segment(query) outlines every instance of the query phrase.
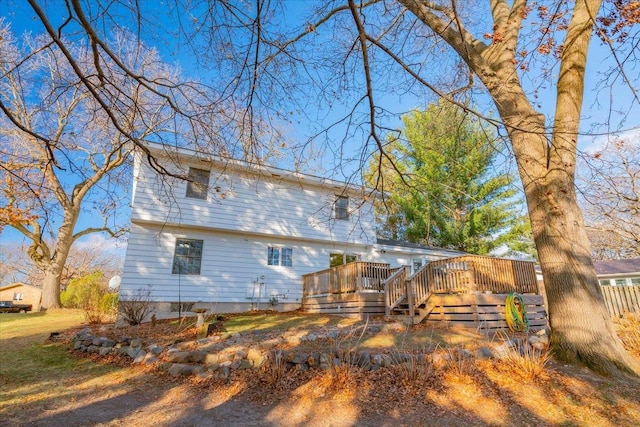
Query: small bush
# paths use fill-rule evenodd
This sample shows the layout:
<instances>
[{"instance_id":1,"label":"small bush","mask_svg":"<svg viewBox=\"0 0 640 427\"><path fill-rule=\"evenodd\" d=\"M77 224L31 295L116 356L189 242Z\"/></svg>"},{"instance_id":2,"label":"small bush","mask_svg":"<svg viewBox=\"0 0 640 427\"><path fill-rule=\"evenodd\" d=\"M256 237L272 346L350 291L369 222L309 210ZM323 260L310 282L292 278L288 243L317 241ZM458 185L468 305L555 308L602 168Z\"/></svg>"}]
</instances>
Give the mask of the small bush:
<instances>
[{"instance_id":1,"label":"small bush","mask_svg":"<svg viewBox=\"0 0 640 427\"><path fill-rule=\"evenodd\" d=\"M551 357L547 348L541 349L537 349L530 344L527 338L526 338L508 347L504 357L501 360L503 369L509 371L527 381L533 381L542 376Z\"/></svg>"},{"instance_id":2,"label":"small bush","mask_svg":"<svg viewBox=\"0 0 640 427\"><path fill-rule=\"evenodd\" d=\"M271 351L267 356L265 362L261 368L266 380L269 385L273 386L279 384L283 379L285 375L287 363L285 353L281 351Z\"/></svg>"},{"instance_id":3,"label":"small bush","mask_svg":"<svg viewBox=\"0 0 640 427\"><path fill-rule=\"evenodd\" d=\"M82 309L86 319L90 323L101 323L114 311L108 306L114 297L109 295L107 286L102 272L97 271L75 279L71 280L66 290L61 293L61 301L64 307Z\"/></svg>"},{"instance_id":4,"label":"small bush","mask_svg":"<svg viewBox=\"0 0 640 427\"><path fill-rule=\"evenodd\" d=\"M396 353L391 356L394 361L394 368L398 376L400 383L407 387L414 388L418 388L430 384L436 376L436 372L433 363L431 355L421 354L416 354Z\"/></svg>"},{"instance_id":5,"label":"small bush","mask_svg":"<svg viewBox=\"0 0 640 427\"><path fill-rule=\"evenodd\" d=\"M151 293L151 285L147 285L147 289L139 289L134 293L121 297L118 304L118 313L124 321L130 325L140 325L146 318L150 314L154 312L154 307L151 303L150 299Z\"/></svg>"},{"instance_id":6,"label":"small bush","mask_svg":"<svg viewBox=\"0 0 640 427\"><path fill-rule=\"evenodd\" d=\"M100 304L100 310L111 319L115 319L117 314L118 306L118 301L119 297L118 293L106 293L102 298Z\"/></svg>"}]
</instances>

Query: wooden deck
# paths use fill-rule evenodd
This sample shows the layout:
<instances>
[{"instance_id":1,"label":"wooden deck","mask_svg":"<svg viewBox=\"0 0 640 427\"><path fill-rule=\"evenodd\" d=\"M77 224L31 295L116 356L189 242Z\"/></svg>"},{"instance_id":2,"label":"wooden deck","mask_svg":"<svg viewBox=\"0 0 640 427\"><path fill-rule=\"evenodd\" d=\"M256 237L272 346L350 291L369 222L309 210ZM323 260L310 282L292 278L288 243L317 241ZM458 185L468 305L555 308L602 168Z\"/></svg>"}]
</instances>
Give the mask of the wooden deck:
<instances>
[{"instance_id":1,"label":"wooden deck","mask_svg":"<svg viewBox=\"0 0 640 427\"><path fill-rule=\"evenodd\" d=\"M504 303L508 293L516 292L524 295L527 313L532 327L542 327L547 325L543 299L539 291L532 262L467 255L430 262L410 276L410 267L390 268L389 264L379 263L356 262L303 276L303 297L302 306L305 311L357 316L384 314L388 317L400 319L410 324L421 323L424 319L428 322L447 322L451 324L487 330L506 327Z\"/></svg>"}]
</instances>

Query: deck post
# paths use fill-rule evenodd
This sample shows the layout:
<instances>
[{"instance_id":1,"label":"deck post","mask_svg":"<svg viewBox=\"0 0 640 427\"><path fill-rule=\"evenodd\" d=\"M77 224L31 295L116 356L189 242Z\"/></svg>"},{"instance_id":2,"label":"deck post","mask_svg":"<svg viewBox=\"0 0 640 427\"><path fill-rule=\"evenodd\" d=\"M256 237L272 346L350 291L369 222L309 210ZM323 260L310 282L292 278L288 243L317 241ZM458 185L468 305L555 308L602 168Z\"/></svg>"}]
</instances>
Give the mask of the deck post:
<instances>
[{"instance_id":1,"label":"deck post","mask_svg":"<svg viewBox=\"0 0 640 427\"><path fill-rule=\"evenodd\" d=\"M357 274L356 281L356 292L360 292L363 290L362 281L363 283L362 276L363 276L362 271L364 267L364 263L358 262L356 264L356 270Z\"/></svg>"},{"instance_id":2,"label":"deck post","mask_svg":"<svg viewBox=\"0 0 640 427\"><path fill-rule=\"evenodd\" d=\"M405 280L406 291L407 295L408 308L409 324L413 324L414 310L414 294L412 284L410 280Z\"/></svg>"}]
</instances>

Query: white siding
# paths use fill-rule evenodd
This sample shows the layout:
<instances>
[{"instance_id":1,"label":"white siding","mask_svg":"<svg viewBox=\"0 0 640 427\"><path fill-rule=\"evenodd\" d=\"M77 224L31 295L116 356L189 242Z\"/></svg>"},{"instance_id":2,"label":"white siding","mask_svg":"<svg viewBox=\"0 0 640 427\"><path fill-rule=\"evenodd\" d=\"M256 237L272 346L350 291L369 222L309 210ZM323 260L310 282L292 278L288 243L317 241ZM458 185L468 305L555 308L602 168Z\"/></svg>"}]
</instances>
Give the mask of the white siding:
<instances>
[{"instance_id":1,"label":"white siding","mask_svg":"<svg viewBox=\"0 0 640 427\"><path fill-rule=\"evenodd\" d=\"M282 176L258 175L249 169L244 174L228 173L215 169L211 171L208 200L185 198L186 185L184 181L160 176L143 163L137 169L135 192L132 210L132 222L150 222L285 237L292 237L317 240L370 244L375 243L375 232L372 202L366 201L363 194L348 193L350 209L361 207L352 212L349 220L332 220L332 208L336 195L342 194L345 188L324 187L315 182L304 182L303 176L298 183ZM204 168L203 164L198 164L193 167Z\"/></svg>"},{"instance_id":2,"label":"white siding","mask_svg":"<svg viewBox=\"0 0 640 427\"><path fill-rule=\"evenodd\" d=\"M225 302L246 303L250 301L246 294L256 281L264 281L262 302L268 302L271 294L287 296L281 302L299 304L302 292L302 275L328 268L330 252L346 252L359 254L366 259L366 247L356 245L324 245L316 243L197 229L179 229L146 224L133 224L128 245L120 291L124 298L139 289L144 291L150 285L151 301L177 302L180 289L180 300L184 302ZM176 238L203 239L203 256L201 275L182 275L172 274L172 269ZM267 265L267 250L269 246L288 247L294 249L292 267Z\"/></svg>"}]
</instances>

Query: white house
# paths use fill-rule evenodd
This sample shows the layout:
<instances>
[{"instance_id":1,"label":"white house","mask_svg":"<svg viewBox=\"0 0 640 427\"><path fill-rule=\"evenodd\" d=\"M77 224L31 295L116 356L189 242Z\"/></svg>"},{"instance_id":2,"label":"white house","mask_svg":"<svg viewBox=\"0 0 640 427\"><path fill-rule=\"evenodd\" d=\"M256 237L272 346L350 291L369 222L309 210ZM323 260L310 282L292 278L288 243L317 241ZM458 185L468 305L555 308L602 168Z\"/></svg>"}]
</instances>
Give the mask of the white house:
<instances>
[{"instance_id":1,"label":"white house","mask_svg":"<svg viewBox=\"0 0 640 427\"><path fill-rule=\"evenodd\" d=\"M456 256L456 252L376 239L373 206L374 192L363 187L276 168L256 165L229 159L216 158L189 150L155 144L148 146L161 166L170 172L190 175L192 183L155 172L138 152L135 158L131 227L120 290L122 300L143 295L156 304L158 317L180 309L188 312L194 305L221 313L261 309L291 310L300 307L302 292L302 275L354 260L388 263L392 266L411 265L416 268L430 260Z\"/></svg>"},{"instance_id":2,"label":"white house","mask_svg":"<svg viewBox=\"0 0 640 427\"><path fill-rule=\"evenodd\" d=\"M640 258L636 258L632 259L611 260L601 261L595 261L594 264L595 270L599 280L600 285L623 286L633 286L640 285Z\"/></svg>"}]
</instances>

